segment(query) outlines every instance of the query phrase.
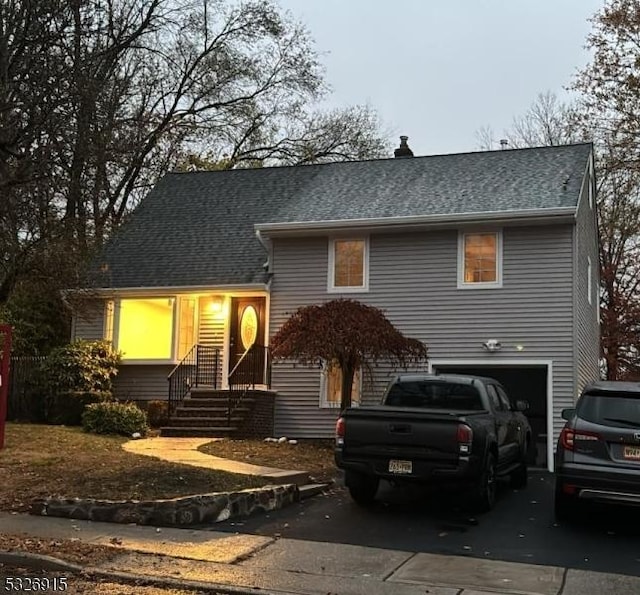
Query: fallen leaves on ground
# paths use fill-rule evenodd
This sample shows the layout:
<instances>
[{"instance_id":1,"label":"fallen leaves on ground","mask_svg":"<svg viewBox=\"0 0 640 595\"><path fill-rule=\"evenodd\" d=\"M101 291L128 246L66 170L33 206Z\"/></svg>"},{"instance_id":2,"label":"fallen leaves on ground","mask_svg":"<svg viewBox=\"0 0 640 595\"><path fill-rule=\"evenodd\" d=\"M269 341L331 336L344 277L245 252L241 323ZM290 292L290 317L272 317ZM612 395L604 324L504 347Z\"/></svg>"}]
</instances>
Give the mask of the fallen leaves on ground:
<instances>
[{"instance_id":1,"label":"fallen leaves on ground","mask_svg":"<svg viewBox=\"0 0 640 595\"><path fill-rule=\"evenodd\" d=\"M0 565L0 585L4 584L2 580L5 577L19 578L23 580L36 578L47 580L51 583L55 580L66 579L66 587L48 591L52 593L64 591L65 595L85 595L89 592L93 595L206 595L216 595L209 591L164 588L152 586L145 586L141 584L127 584L111 582L101 579L91 579L81 576L74 576L59 572L44 572Z\"/></svg>"},{"instance_id":2,"label":"fallen leaves on ground","mask_svg":"<svg viewBox=\"0 0 640 595\"><path fill-rule=\"evenodd\" d=\"M6 427L5 447L0 453L0 510L27 511L34 499L54 496L119 500L134 499L139 500L171 498L196 494L236 490L264 485L265 481L254 477L176 464L124 451L121 446L128 438L92 435L72 427L9 423Z\"/></svg>"},{"instance_id":3,"label":"fallen leaves on ground","mask_svg":"<svg viewBox=\"0 0 640 595\"><path fill-rule=\"evenodd\" d=\"M319 482L331 481L337 474L337 470L334 459L334 449L332 440L300 440L294 445L288 443L266 442L259 440L236 440L224 439L208 443L198 448L201 452L215 456L257 465L290 470L307 471L312 478Z\"/></svg>"}]
</instances>

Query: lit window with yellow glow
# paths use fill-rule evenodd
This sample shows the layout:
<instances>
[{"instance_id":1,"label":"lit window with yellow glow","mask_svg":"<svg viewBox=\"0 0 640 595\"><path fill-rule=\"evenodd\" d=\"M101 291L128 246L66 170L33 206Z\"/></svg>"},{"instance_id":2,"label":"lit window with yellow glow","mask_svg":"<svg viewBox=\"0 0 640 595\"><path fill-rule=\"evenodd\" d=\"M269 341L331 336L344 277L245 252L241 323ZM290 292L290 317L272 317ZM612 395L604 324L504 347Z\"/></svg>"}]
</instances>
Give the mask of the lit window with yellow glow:
<instances>
[{"instance_id":1,"label":"lit window with yellow glow","mask_svg":"<svg viewBox=\"0 0 640 595\"><path fill-rule=\"evenodd\" d=\"M501 235L495 231L490 233L466 233L461 236L460 249L462 277L461 281L463 285L499 286L501 282Z\"/></svg>"},{"instance_id":2,"label":"lit window with yellow glow","mask_svg":"<svg viewBox=\"0 0 640 595\"><path fill-rule=\"evenodd\" d=\"M342 372L339 366L335 365L328 366L324 363L323 368L321 382L321 402L324 407L334 407L339 408L341 404L342 378ZM356 405L360 403L361 383L361 372L359 368L354 375L352 386L352 404Z\"/></svg>"},{"instance_id":3,"label":"lit window with yellow glow","mask_svg":"<svg viewBox=\"0 0 640 595\"><path fill-rule=\"evenodd\" d=\"M347 290L366 290L368 282L368 261L367 246L368 242L364 239L337 239L331 241L329 258L330 270L330 278L329 289L334 291Z\"/></svg>"},{"instance_id":4,"label":"lit window with yellow glow","mask_svg":"<svg viewBox=\"0 0 640 595\"><path fill-rule=\"evenodd\" d=\"M172 359L173 353L173 321L174 299L166 298L124 299L120 300L118 331L118 349L122 352L124 360L137 359L142 360L165 359Z\"/></svg>"},{"instance_id":5,"label":"lit window with yellow glow","mask_svg":"<svg viewBox=\"0 0 640 595\"><path fill-rule=\"evenodd\" d=\"M195 321L196 299L184 297L180 299L179 306L178 350L177 358L181 360L189 353L194 346L195 342Z\"/></svg>"}]
</instances>

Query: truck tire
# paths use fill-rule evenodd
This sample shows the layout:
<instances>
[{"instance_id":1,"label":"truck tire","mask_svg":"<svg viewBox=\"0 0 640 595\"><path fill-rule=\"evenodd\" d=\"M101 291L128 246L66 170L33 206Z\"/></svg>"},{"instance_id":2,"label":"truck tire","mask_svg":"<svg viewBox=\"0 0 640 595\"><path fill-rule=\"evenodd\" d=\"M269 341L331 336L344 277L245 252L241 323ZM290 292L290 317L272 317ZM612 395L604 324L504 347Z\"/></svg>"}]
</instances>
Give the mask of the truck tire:
<instances>
[{"instance_id":1,"label":"truck tire","mask_svg":"<svg viewBox=\"0 0 640 595\"><path fill-rule=\"evenodd\" d=\"M528 480L528 463L529 441L527 438L524 450L521 457L521 464L511 473L510 478L511 487L518 489L526 487Z\"/></svg>"},{"instance_id":2,"label":"truck tire","mask_svg":"<svg viewBox=\"0 0 640 595\"><path fill-rule=\"evenodd\" d=\"M486 459L484 468L481 475L478 486L476 487L473 504L475 509L479 512L487 512L491 510L495 504L497 487L496 480L496 458L493 452L489 452Z\"/></svg>"},{"instance_id":3,"label":"truck tire","mask_svg":"<svg viewBox=\"0 0 640 595\"><path fill-rule=\"evenodd\" d=\"M345 484L349 490L351 498L360 506L367 507L373 504L379 485L379 478L348 471L345 474Z\"/></svg>"}]
</instances>

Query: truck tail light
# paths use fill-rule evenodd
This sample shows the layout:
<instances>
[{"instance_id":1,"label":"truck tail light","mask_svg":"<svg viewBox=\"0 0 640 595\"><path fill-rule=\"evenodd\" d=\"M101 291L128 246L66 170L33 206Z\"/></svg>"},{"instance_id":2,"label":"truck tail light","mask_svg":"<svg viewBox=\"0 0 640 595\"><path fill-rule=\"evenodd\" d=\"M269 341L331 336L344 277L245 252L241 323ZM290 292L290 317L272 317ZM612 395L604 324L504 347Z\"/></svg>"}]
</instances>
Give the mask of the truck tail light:
<instances>
[{"instance_id":1,"label":"truck tail light","mask_svg":"<svg viewBox=\"0 0 640 595\"><path fill-rule=\"evenodd\" d=\"M340 417L336 422L335 435L335 440L336 446L343 446L344 442L344 438L346 426L344 418Z\"/></svg>"},{"instance_id":2,"label":"truck tail light","mask_svg":"<svg viewBox=\"0 0 640 595\"><path fill-rule=\"evenodd\" d=\"M597 441L601 440L601 436L597 433L591 432L574 430L565 426L561 431L560 438L561 443L564 449L570 451L574 451L576 441Z\"/></svg>"},{"instance_id":3,"label":"truck tail light","mask_svg":"<svg viewBox=\"0 0 640 595\"><path fill-rule=\"evenodd\" d=\"M457 427L457 436L458 450L459 454L464 455L468 455L471 453L471 449L473 440L473 430L468 425L464 424L459 424Z\"/></svg>"}]
</instances>

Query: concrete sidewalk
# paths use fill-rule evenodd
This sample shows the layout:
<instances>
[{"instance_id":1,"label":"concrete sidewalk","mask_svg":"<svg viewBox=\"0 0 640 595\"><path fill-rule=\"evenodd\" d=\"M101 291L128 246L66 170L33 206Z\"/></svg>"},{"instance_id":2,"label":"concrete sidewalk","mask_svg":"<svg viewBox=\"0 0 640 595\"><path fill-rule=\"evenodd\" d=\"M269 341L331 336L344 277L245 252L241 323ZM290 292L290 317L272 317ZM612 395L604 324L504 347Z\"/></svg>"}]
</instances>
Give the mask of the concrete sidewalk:
<instances>
[{"instance_id":1,"label":"concrete sidewalk","mask_svg":"<svg viewBox=\"0 0 640 595\"><path fill-rule=\"evenodd\" d=\"M247 475L263 477L275 484L282 484L289 483L302 485L308 482L308 473L304 471L286 470L229 460L199 452L198 447L216 440L215 438L206 438L155 437L128 441L121 446L124 450L131 453L153 457L174 463Z\"/></svg>"},{"instance_id":2,"label":"concrete sidewalk","mask_svg":"<svg viewBox=\"0 0 640 595\"><path fill-rule=\"evenodd\" d=\"M635 595L640 592L640 578L544 566L511 563L466 557L447 556L338 544L198 530L164 529L159 532L152 527L87 522L0 513L0 532L11 534L24 533L35 537L57 539L79 539L90 544L109 545L118 542L121 555L88 571L96 576L133 579L143 577L162 585L216 588L224 592L317 595L490 595L499 593L517 595ZM7 556L0 553L0 562L7 562Z\"/></svg>"}]
</instances>

